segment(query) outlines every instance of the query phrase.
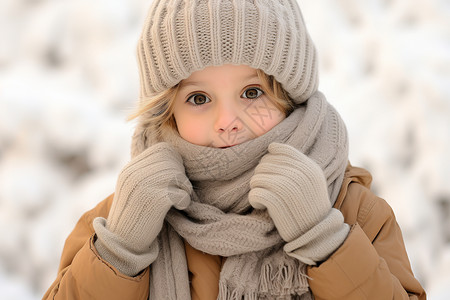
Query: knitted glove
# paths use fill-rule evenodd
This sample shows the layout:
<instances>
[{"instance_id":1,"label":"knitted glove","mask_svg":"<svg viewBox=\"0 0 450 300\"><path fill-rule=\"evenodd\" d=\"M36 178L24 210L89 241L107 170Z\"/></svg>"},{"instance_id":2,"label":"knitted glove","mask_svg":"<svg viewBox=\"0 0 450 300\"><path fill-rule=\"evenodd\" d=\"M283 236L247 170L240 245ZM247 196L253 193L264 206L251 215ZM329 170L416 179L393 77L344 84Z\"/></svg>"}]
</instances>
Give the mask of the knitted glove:
<instances>
[{"instance_id":1,"label":"knitted glove","mask_svg":"<svg viewBox=\"0 0 450 300\"><path fill-rule=\"evenodd\" d=\"M125 275L134 276L151 264L156 258L158 251L158 246L155 240L162 228L164 219L167 213L172 206L178 209L186 209L190 203L190 196L192 192L192 186L186 175L182 159L178 152L166 143L159 143L149 148L133 159L124 167L119 176L112 205L107 220L103 218L96 218L93 225L97 235L95 246L101 257L110 263Z\"/></svg>"},{"instance_id":2,"label":"knitted glove","mask_svg":"<svg viewBox=\"0 0 450 300\"><path fill-rule=\"evenodd\" d=\"M249 195L249 202L255 209L267 209L280 235L288 243L283 247L287 254L294 257L307 264L312 265L324 260L342 244L349 231L349 225L345 224L341 212L331 207L327 189L327 184L322 169L313 161L295 148L284 144L273 143L268 146L268 152L261 160L255 171L250 183L251 189Z\"/></svg>"}]
</instances>

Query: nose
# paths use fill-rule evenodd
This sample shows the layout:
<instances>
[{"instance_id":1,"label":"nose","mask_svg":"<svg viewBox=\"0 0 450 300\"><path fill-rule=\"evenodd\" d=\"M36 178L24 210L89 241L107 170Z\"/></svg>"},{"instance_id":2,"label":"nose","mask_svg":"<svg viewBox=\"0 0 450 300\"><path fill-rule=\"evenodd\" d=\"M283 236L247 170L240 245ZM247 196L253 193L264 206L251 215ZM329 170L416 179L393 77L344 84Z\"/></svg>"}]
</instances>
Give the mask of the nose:
<instances>
[{"instance_id":1,"label":"nose","mask_svg":"<svg viewBox=\"0 0 450 300\"><path fill-rule=\"evenodd\" d=\"M233 105L232 103L228 103L224 102L225 103L221 103L217 106L216 117L214 127L215 131L219 133L228 132L238 132L242 129L243 125L241 120L239 117L239 113L238 108Z\"/></svg>"}]
</instances>

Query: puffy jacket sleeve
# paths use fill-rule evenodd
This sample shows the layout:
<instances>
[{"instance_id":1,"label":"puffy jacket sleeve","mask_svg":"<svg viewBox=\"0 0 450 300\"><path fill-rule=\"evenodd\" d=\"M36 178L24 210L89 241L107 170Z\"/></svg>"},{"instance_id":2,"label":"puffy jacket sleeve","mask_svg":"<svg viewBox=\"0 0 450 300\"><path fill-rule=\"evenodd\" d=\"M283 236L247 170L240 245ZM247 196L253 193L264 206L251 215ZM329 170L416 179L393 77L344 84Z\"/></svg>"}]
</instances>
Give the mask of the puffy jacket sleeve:
<instances>
[{"instance_id":1,"label":"puffy jacket sleeve","mask_svg":"<svg viewBox=\"0 0 450 300\"><path fill-rule=\"evenodd\" d=\"M129 277L122 274L110 264L102 259L99 255L94 246L95 236L95 232L92 226L92 222L95 217L101 216L106 218L110 209L113 195L102 201L95 208L85 213L80 219L71 233L66 240L61 259L57 277L42 299L140 299L144 300L148 299L149 287L149 268L145 269L142 273L135 277Z\"/></svg>"},{"instance_id":2,"label":"puffy jacket sleeve","mask_svg":"<svg viewBox=\"0 0 450 300\"><path fill-rule=\"evenodd\" d=\"M357 182L352 182L348 187L345 197L338 207L342 212L346 223L352 225L350 233L344 243L328 259L317 266L308 268L309 284L316 299L344 299L348 300L355 299L427 299L424 290L413 274L404 244L402 234L391 207L382 199L375 196L368 188Z\"/></svg>"}]
</instances>

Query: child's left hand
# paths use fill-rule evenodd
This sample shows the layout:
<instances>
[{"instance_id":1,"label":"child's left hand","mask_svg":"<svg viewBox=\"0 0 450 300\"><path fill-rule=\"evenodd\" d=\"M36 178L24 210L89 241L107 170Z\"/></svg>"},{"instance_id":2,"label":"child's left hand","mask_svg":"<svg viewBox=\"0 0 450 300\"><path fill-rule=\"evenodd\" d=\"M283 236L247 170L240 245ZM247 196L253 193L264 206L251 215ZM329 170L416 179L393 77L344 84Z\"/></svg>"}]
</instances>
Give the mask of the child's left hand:
<instances>
[{"instance_id":1,"label":"child's left hand","mask_svg":"<svg viewBox=\"0 0 450 300\"><path fill-rule=\"evenodd\" d=\"M249 194L249 202L255 209L267 209L281 237L288 243L285 247L285 252L288 248L295 252L295 247L312 243L320 248L315 250L311 257L300 257L293 255L306 263L313 264L317 261L325 258L341 244L347 235L349 226L343 222L343 217L339 210L332 209L328 194L326 181L322 169L312 160L296 149L288 145L277 143L271 143L268 148L269 152L262 158L253 175L250 182L251 190Z\"/></svg>"}]
</instances>

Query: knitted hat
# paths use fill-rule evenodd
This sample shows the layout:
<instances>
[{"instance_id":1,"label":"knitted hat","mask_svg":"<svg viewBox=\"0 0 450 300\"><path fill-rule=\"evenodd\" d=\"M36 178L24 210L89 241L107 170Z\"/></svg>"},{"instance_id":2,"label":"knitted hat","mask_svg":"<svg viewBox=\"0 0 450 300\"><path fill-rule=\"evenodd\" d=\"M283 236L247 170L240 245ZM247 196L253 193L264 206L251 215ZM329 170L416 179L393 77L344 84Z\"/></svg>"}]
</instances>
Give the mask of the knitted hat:
<instances>
[{"instance_id":1,"label":"knitted hat","mask_svg":"<svg viewBox=\"0 0 450 300\"><path fill-rule=\"evenodd\" d=\"M138 56L141 84L141 99L166 90L188 77L194 72L209 66L216 66L226 64L245 65L262 70L267 74L273 76L283 87L296 104L304 102L317 90L318 82L316 51L305 26L301 12L296 0L153 0L138 46Z\"/></svg>"}]
</instances>

